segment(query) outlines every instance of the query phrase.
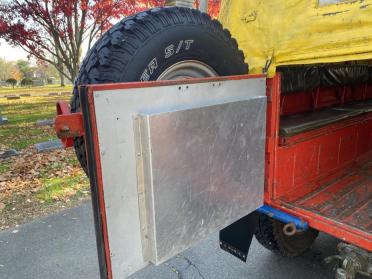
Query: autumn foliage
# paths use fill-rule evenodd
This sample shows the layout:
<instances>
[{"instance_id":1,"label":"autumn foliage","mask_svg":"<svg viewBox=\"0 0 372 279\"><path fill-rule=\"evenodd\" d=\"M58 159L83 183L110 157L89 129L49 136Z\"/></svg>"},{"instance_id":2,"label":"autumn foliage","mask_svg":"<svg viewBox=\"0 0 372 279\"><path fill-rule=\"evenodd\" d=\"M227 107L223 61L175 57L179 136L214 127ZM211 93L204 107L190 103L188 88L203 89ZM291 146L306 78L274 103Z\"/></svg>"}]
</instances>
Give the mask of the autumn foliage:
<instances>
[{"instance_id":1,"label":"autumn foliage","mask_svg":"<svg viewBox=\"0 0 372 279\"><path fill-rule=\"evenodd\" d=\"M152 7L161 6L165 4L165 0L48 0L14 0L12 1L5 1L0 4L0 37L6 40L9 44L23 48L30 56L34 57L38 60L48 62L55 66L60 73L73 82L79 70L83 47L89 49L94 40L98 37L122 17L142 11ZM210 13L215 16L218 14L220 0L209 0Z\"/></svg>"},{"instance_id":2,"label":"autumn foliage","mask_svg":"<svg viewBox=\"0 0 372 279\"><path fill-rule=\"evenodd\" d=\"M4 2L0 6L0 38L2 38L12 45L21 47L36 59L48 62L52 64L70 80L74 80L78 71L84 41L89 48L94 39L110 27L118 19L135 12L163 4L164 0L125 0L60 0L56 1L52 0L16 0Z\"/></svg>"},{"instance_id":3,"label":"autumn foliage","mask_svg":"<svg viewBox=\"0 0 372 279\"><path fill-rule=\"evenodd\" d=\"M220 9L221 0L208 0L208 13L211 17L216 18L217 18L219 13ZM198 9L200 0L196 0L195 3L196 9L197 7Z\"/></svg>"}]
</instances>

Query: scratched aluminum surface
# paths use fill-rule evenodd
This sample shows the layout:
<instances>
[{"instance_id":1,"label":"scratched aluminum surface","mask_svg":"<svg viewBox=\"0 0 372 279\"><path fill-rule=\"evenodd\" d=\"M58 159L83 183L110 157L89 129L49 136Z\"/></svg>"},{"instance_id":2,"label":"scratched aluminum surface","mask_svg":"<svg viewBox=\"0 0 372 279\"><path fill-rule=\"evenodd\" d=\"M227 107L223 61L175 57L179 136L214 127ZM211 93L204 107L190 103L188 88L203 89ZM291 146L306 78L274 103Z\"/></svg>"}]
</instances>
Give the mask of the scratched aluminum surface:
<instances>
[{"instance_id":1,"label":"scratched aluminum surface","mask_svg":"<svg viewBox=\"0 0 372 279\"><path fill-rule=\"evenodd\" d=\"M182 85L171 85L156 87L104 90L94 92L94 97L100 153L108 238L110 246L110 256L112 268L113 278L124 278L147 265L148 263L143 254L143 242L141 238L142 231L140 221L138 182L135 147L135 140L133 122L133 117L139 114L174 111L207 106L242 100L247 100L259 96L266 96L266 79L261 77L238 80L229 80L221 82L207 82Z\"/></svg>"},{"instance_id":2,"label":"scratched aluminum surface","mask_svg":"<svg viewBox=\"0 0 372 279\"><path fill-rule=\"evenodd\" d=\"M262 205L264 185L264 165L266 114L266 97L255 97L248 100L173 112L141 116L140 124L141 136L141 149L143 162L145 202L140 205L140 210L147 210L140 215L148 217L140 222L147 222L147 232L143 234L149 236L143 242L149 241L146 253L151 262L158 264L163 262L209 235L236 221Z\"/></svg>"}]
</instances>

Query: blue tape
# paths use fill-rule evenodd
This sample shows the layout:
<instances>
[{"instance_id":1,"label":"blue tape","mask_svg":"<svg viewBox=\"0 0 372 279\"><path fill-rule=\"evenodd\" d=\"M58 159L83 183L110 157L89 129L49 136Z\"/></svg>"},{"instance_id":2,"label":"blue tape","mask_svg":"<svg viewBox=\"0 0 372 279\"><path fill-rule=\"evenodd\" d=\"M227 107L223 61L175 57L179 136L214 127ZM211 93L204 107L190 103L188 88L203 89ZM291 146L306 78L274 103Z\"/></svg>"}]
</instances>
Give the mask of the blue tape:
<instances>
[{"instance_id":1,"label":"blue tape","mask_svg":"<svg viewBox=\"0 0 372 279\"><path fill-rule=\"evenodd\" d=\"M297 230L304 231L308 229L309 228L308 223L303 221L299 218L279 210L274 208L270 206L265 205L255 210L259 212L267 215L274 219L275 219L286 224L291 223L295 224Z\"/></svg>"}]
</instances>

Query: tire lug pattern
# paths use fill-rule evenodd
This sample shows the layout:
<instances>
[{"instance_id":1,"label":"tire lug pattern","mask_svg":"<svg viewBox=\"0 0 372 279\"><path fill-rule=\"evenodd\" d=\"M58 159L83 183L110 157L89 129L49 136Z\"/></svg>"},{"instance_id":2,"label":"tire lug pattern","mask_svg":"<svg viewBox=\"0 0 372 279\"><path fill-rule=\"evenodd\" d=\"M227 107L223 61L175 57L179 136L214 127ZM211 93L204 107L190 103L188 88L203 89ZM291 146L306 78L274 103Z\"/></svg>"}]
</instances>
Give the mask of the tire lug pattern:
<instances>
[{"instance_id":1,"label":"tire lug pattern","mask_svg":"<svg viewBox=\"0 0 372 279\"><path fill-rule=\"evenodd\" d=\"M123 80L118 75L122 76L124 71L130 71L130 62L137 50L160 31L172 25L180 25L184 24L193 25L200 25L196 28L202 28L218 35L225 41L229 49L233 51L231 59L236 62L236 73L248 73L248 65L244 63L244 54L238 48L236 41L231 38L230 32L224 30L221 24L216 20L212 20L208 15L192 9L177 7L163 7L161 8L154 8L123 19L116 24L97 41L88 52L82 63L77 77L74 84L73 95L71 102L71 111L75 112L80 110L80 103L78 89L78 85L83 84L119 82ZM74 143L75 150L79 161L84 170L87 171L84 138L75 138Z\"/></svg>"}]
</instances>

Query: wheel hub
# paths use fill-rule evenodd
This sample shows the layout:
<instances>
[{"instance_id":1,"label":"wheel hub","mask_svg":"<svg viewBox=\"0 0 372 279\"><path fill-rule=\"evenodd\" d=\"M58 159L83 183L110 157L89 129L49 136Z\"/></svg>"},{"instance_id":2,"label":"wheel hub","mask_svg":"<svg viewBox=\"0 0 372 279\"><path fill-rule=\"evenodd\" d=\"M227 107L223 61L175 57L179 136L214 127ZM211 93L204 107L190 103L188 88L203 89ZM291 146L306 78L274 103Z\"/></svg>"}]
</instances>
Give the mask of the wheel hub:
<instances>
[{"instance_id":1,"label":"wheel hub","mask_svg":"<svg viewBox=\"0 0 372 279\"><path fill-rule=\"evenodd\" d=\"M204 63L199 61L193 60L186 60L177 63L169 67L159 76L157 80L178 80L196 78L214 77L219 76L211 67Z\"/></svg>"}]
</instances>

